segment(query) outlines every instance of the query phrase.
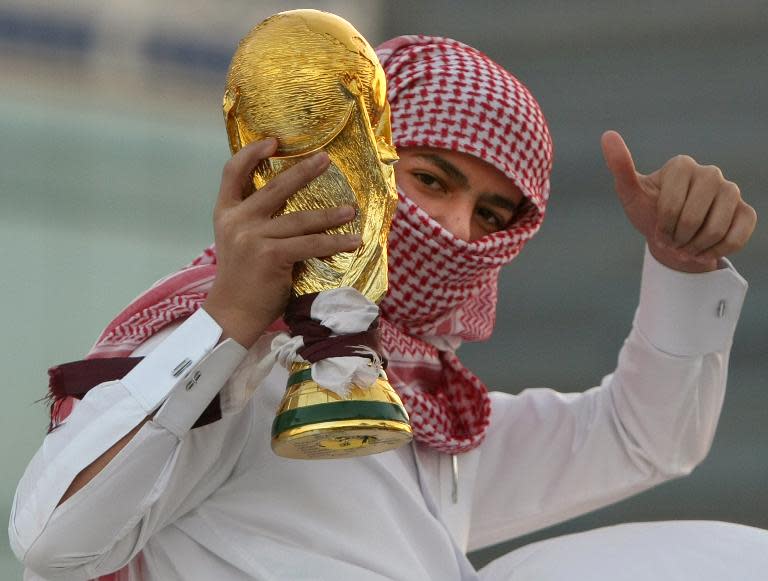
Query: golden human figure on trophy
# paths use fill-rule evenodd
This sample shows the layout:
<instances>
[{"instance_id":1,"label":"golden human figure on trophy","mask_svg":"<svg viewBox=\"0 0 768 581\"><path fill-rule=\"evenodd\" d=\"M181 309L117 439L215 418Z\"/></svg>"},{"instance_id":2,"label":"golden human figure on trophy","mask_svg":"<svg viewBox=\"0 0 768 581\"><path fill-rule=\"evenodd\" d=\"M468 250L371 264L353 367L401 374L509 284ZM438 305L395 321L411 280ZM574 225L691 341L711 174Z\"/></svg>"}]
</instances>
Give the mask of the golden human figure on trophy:
<instances>
[{"instance_id":1,"label":"golden human figure on trophy","mask_svg":"<svg viewBox=\"0 0 768 581\"><path fill-rule=\"evenodd\" d=\"M250 142L270 137L278 139L277 152L257 168L253 177L255 193L277 174L319 150L327 151L331 163L328 170L292 196L278 214L348 205L356 207L356 218L333 232L361 234L363 242L358 250L300 262L294 269L293 293L285 315L291 334L272 344L279 360L290 368L287 390L272 426L272 449L279 455L294 458L324 458L358 456L389 450L411 441L411 430L406 411L386 377L375 343L379 301L387 291L387 236L397 200L392 164L398 159L392 144L384 72L371 46L353 26L338 16L314 10L295 10L274 15L260 23L241 40L229 68L223 106L232 154Z\"/></svg>"}]
</instances>

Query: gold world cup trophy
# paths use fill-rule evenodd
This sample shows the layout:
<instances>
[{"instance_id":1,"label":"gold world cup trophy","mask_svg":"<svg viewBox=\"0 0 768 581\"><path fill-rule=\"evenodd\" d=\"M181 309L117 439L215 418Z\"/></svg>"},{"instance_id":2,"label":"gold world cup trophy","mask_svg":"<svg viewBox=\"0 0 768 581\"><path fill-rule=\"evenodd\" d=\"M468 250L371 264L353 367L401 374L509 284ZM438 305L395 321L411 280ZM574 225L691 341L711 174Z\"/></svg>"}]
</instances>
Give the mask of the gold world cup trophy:
<instances>
[{"instance_id":1,"label":"gold world cup trophy","mask_svg":"<svg viewBox=\"0 0 768 581\"><path fill-rule=\"evenodd\" d=\"M393 167L397 157L392 142L384 72L372 47L354 27L339 16L314 10L294 10L273 15L256 26L241 40L229 67L223 106L230 147L233 154L252 141L273 137L279 141L275 154L256 168L253 179L256 192L282 171L321 149L328 153L330 169L294 194L278 214L348 205L357 208L356 219L330 232L361 234L362 244L358 250L304 261L294 267L292 296L285 317L291 329L288 363L290 373L287 388L272 427L272 449L282 457L309 459L361 456L393 449L412 440L409 419L400 399L387 380L375 342L379 302L387 290L387 236L397 202Z\"/></svg>"}]
</instances>

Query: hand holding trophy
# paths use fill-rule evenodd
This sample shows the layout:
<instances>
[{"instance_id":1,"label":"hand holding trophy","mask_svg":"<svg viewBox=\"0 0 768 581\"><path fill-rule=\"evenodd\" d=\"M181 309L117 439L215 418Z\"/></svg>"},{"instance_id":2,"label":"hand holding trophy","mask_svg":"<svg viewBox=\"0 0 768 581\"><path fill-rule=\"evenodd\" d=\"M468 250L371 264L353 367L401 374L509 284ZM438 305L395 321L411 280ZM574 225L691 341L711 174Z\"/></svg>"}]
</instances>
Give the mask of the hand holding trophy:
<instances>
[{"instance_id":1,"label":"hand holding trophy","mask_svg":"<svg viewBox=\"0 0 768 581\"><path fill-rule=\"evenodd\" d=\"M333 231L363 236L360 249L295 264L292 294L285 316L291 336L278 336L272 344L278 360L289 368L288 386L272 427L272 448L280 456L311 459L358 456L390 450L412 440L408 416L396 392L387 381L377 346L378 302L387 291L387 237L397 201L392 164L398 159L392 144L384 73L372 47L348 22L332 14L311 10L297 10L277 14L263 21L241 40L229 68L223 105L230 147L233 154L248 143L273 136L278 142L276 153L257 167L252 180L257 191L283 170L324 149L331 161L329 169L293 195L278 214L350 205L358 210L355 219Z\"/></svg>"}]
</instances>

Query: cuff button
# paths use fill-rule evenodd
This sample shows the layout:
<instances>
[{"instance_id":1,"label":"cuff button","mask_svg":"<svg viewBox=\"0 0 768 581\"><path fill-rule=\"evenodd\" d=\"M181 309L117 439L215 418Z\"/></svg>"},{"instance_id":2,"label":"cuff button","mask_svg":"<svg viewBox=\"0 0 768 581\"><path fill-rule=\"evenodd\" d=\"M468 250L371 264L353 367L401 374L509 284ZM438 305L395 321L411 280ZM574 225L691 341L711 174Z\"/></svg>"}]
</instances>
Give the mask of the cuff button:
<instances>
[{"instance_id":1,"label":"cuff button","mask_svg":"<svg viewBox=\"0 0 768 581\"><path fill-rule=\"evenodd\" d=\"M191 379L186 383L185 388L188 392L195 385L200 378L201 377L201 373L200 371L196 371Z\"/></svg>"},{"instance_id":2,"label":"cuff button","mask_svg":"<svg viewBox=\"0 0 768 581\"><path fill-rule=\"evenodd\" d=\"M184 358L173 370L172 373L173 377L177 377L181 375L185 369L186 369L192 364L192 360L188 358Z\"/></svg>"},{"instance_id":3,"label":"cuff button","mask_svg":"<svg viewBox=\"0 0 768 581\"><path fill-rule=\"evenodd\" d=\"M725 315L726 307L726 301L724 300L720 300L717 307L717 317L722 319Z\"/></svg>"}]
</instances>

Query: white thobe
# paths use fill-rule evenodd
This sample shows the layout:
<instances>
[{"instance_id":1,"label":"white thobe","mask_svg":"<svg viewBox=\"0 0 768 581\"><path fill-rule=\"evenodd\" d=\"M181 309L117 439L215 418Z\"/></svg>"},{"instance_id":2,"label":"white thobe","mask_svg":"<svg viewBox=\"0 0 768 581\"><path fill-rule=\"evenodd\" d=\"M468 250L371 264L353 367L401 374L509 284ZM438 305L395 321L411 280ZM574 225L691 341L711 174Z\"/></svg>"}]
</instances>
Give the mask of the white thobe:
<instances>
[{"instance_id":1,"label":"white thobe","mask_svg":"<svg viewBox=\"0 0 768 581\"><path fill-rule=\"evenodd\" d=\"M276 366L243 409L206 426L191 429L198 416L246 358L246 350L230 339L220 342L221 329L204 309L152 338L136 352L146 358L122 379L92 388L62 425L47 436L19 482L8 529L14 553L26 564L28 579L89 579L129 565L134 578L157 580L349 579L360 580L450 580L482 578L465 557L466 552L518 536L622 499L668 479L688 474L709 451L724 396L729 350L747 285L731 266L706 274L683 274L660 265L646 252L639 308L614 373L584 393L563 394L547 389L529 389L517 395L493 392L490 428L482 445L458 457L458 475L449 456L415 444L369 457L318 461L290 460L276 456L270 449L270 426L286 384L287 371ZM119 454L87 485L58 507L57 502L77 474L151 413L156 412ZM525 569L519 560L509 558L486 571L496 579ZM187 358L192 363L184 377L174 377L174 369ZM269 350L265 337L252 348L251 357Z\"/></svg>"}]
</instances>

